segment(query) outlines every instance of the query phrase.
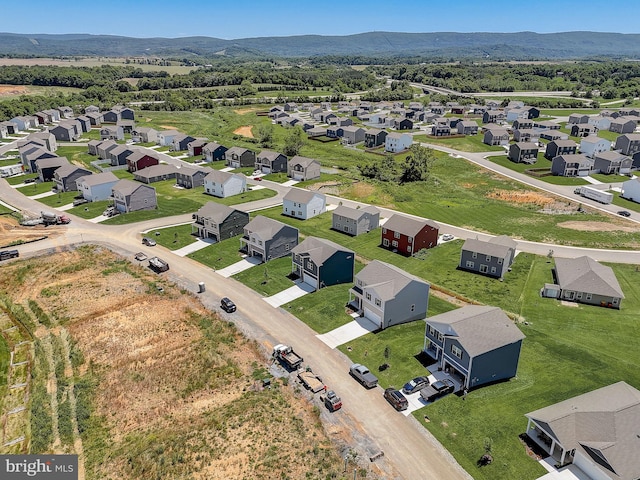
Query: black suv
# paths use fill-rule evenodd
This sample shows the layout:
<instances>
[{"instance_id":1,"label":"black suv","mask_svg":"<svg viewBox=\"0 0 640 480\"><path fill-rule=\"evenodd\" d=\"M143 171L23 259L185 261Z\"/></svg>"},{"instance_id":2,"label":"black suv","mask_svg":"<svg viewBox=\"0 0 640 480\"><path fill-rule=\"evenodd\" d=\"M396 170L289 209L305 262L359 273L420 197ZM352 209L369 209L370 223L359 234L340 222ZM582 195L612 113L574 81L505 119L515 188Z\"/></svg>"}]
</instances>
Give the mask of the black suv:
<instances>
[{"instance_id":1,"label":"black suv","mask_svg":"<svg viewBox=\"0 0 640 480\"><path fill-rule=\"evenodd\" d=\"M236 307L235 303L228 298L226 297L225 297L221 299L221 307L225 312L230 313L234 312L236 311Z\"/></svg>"},{"instance_id":2,"label":"black suv","mask_svg":"<svg viewBox=\"0 0 640 480\"><path fill-rule=\"evenodd\" d=\"M393 388L387 388L384 392L384 398L398 411L406 410L408 407L408 402L404 395L400 391Z\"/></svg>"}]
</instances>

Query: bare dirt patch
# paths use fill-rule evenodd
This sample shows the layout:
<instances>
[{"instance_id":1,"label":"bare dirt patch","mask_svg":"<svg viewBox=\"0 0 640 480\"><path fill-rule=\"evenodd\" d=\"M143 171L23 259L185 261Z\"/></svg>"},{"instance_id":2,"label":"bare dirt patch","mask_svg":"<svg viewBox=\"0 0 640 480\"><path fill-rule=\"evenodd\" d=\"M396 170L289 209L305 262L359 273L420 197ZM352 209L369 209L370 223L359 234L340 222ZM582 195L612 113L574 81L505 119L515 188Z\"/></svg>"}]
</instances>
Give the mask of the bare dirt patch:
<instances>
[{"instance_id":1,"label":"bare dirt patch","mask_svg":"<svg viewBox=\"0 0 640 480\"><path fill-rule=\"evenodd\" d=\"M262 388L261 378L269 377L268 363L262 356L256 343L245 338L228 322L224 322L188 294L183 293L165 279L100 247L84 246L75 250L30 260L21 260L0 266L0 291L8 292L13 302L26 306L29 299L35 301L50 318L54 326L49 330L41 326L37 333L44 335L64 327L85 361L75 371L75 385L88 378L95 385L91 392L91 422L84 423L83 448L87 478L149 479L162 478L224 479L233 478L339 478L343 465L342 457L323 428L313 404L282 381L274 378L269 389ZM78 396L79 405L86 406L86 401ZM164 289L161 294L156 287L159 283Z\"/></svg>"},{"instance_id":2,"label":"bare dirt patch","mask_svg":"<svg viewBox=\"0 0 640 480\"><path fill-rule=\"evenodd\" d=\"M45 236L54 237L59 235L61 231L61 227L50 227L38 226L28 227L20 225L15 218L7 215L0 216L0 247L9 245L11 242L20 241L31 241Z\"/></svg>"},{"instance_id":3,"label":"bare dirt patch","mask_svg":"<svg viewBox=\"0 0 640 480\"><path fill-rule=\"evenodd\" d=\"M27 88L23 86L7 85L0 85L0 96L19 95L25 94L28 92Z\"/></svg>"},{"instance_id":4,"label":"bare dirt patch","mask_svg":"<svg viewBox=\"0 0 640 480\"><path fill-rule=\"evenodd\" d=\"M257 111L259 111L259 109L255 108L246 108L242 109L237 109L233 112L239 115L245 115L245 114Z\"/></svg>"},{"instance_id":5,"label":"bare dirt patch","mask_svg":"<svg viewBox=\"0 0 640 480\"><path fill-rule=\"evenodd\" d=\"M235 134L244 136L248 138L255 138L252 132L252 127L254 126L242 126L233 131L234 135Z\"/></svg>"},{"instance_id":6,"label":"bare dirt patch","mask_svg":"<svg viewBox=\"0 0 640 480\"><path fill-rule=\"evenodd\" d=\"M160 125L160 127L165 129L172 130L176 129L176 127L175 126L165 125Z\"/></svg>"},{"instance_id":7,"label":"bare dirt patch","mask_svg":"<svg viewBox=\"0 0 640 480\"><path fill-rule=\"evenodd\" d=\"M545 207L555 202L555 200L549 196L535 191L523 191L501 190L495 190L487 195L488 198L505 201L518 204L534 204L543 207Z\"/></svg>"},{"instance_id":8,"label":"bare dirt patch","mask_svg":"<svg viewBox=\"0 0 640 480\"><path fill-rule=\"evenodd\" d=\"M568 221L566 222L558 223L557 226L564 228L582 231L612 231L635 232L640 230L638 227L611 223L588 221Z\"/></svg>"}]
</instances>

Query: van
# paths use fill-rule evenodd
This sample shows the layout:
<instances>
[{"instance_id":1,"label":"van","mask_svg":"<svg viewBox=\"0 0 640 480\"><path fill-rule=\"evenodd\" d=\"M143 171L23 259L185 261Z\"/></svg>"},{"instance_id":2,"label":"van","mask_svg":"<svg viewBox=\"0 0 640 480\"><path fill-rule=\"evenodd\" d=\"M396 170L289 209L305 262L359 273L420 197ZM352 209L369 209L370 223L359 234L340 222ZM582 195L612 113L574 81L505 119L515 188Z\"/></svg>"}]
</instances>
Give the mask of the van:
<instances>
[{"instance_id":1,"label":"van","mask_svg":"<svg viewBox=\"0 0 640 480\"><path fill-rule=\"evenodd\" d=\"M404 395L400 391L393 388L387 388L384 392L384 398L398 411L402 411L408 409L408 402Z\"/></svg>"},{"instance_id":2,"label":"van","mask_svg":"<svg viewBox=\"0 0 640 480\"><path fill-rule=\"evenodd\" d=\"M235 303L228 298L226 297L225 297L221 299L221 307L225 312L230 313L234 312L236 311L236 307Z\"/></svg>"}]
</instances>

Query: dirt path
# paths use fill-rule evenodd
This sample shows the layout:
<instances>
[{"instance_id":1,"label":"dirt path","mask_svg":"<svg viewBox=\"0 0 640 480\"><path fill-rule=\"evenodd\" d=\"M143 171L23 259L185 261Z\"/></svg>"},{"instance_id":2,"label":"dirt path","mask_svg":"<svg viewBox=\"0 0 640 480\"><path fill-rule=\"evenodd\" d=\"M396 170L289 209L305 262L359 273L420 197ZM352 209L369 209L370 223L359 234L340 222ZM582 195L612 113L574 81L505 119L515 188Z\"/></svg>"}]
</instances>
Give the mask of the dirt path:
<instances>
[{"instance_id":1,"label":"dirt path","mask_svg":"<svg viewBox=\"0 0 640 480\"><path fill-rule=\"evenodd\" d=\"M242 126L233 131L234 134L241 135L250 138L255 138L252 132L252 127L254 126Z\"/></svg>"}]
</instances>

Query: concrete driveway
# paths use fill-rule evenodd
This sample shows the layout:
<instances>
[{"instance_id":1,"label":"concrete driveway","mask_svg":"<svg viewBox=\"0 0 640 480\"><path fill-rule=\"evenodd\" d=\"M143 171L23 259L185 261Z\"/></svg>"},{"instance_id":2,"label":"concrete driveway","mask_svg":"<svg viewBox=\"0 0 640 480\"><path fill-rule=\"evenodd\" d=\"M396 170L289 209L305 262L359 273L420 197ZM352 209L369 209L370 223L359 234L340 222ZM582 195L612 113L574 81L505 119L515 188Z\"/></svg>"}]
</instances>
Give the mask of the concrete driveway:
<instances>
[{"instance_id":1,"label":"concrete driveway","mask_svg":"<svg viewBox=\"0 0 640 480\"><path fill-rule=\"evenodd\" d=\"M405 395L408 401L409 406L406 410L402 411L403 415L408 416L415 411L429 405L434 402L427 402L422 399L419 392L409 395ZM437 371L437 370L428 376L430 383L434 383L435 381L444 379L445 378L451 380L455 385L454 393L460 391L462 387L459 381L455 378L442 371Z\"/></svg>"},{"instance_id":2,"label":"concrete driveway","mask_svg":"<svg viewBox=\"0 0 640 480\"><path fill-rule=\"evenodd\" d=\"M538 462L549 472L537 480L591 480L591 478L576 466L572 464L557 470L554 465L557 461L552 457L548 457Z\"/></svg>"},{"instance_id":3,"label":"concrete driveway","mask_svg":"<svg viewBox=\"0 0 640 480\"><path fill-rule=\"evenodd\" d=\"M216 242L212 239L208 239L197 238L197 240L192 243L172 252L175 254L182 257L211 245Z\"/></svg>"},{"instance_id":4,"label":"concrete driveway","mask_svg":"<svg viewBox=\"0 0 640 480\"><path fill-rule=\"evenodd\" d=\"M216 271L216 273L226 278L230 277L235 274L241 272L259 264L262 263L261 258L259 257L250 256L245 258L242 260L222 269Z\"/></svg>"},{"instance_id":5,"label":"concrete driveway","mask_svg":"<svg viewBox=\"0 0 640 480\"><path fill-rule=\"evenodd\" d=\"M356 316L352 322L337 328L327 333L321 335L317 335L318 340L319 339L328 346L333 349L340 345L347 343L378 329L378 325L367 318Z\"/></svg>"},{"instance_id":6,"label":"concrete driveway","mask_svg":"<svg viewBox=\"0 0 640 480\"><path fill-rule=\"evenodd\" d=\"M282 305L315 291L315 288L310 285L303 282L300 282L295 285L272 296L263 298L264 301L277 308Z\"/></svg>"}]
</instances>

